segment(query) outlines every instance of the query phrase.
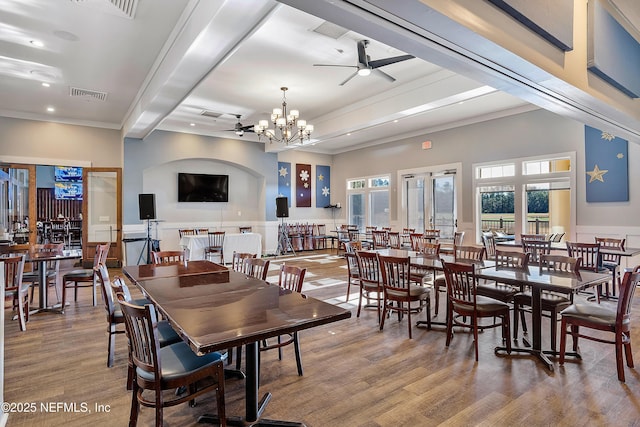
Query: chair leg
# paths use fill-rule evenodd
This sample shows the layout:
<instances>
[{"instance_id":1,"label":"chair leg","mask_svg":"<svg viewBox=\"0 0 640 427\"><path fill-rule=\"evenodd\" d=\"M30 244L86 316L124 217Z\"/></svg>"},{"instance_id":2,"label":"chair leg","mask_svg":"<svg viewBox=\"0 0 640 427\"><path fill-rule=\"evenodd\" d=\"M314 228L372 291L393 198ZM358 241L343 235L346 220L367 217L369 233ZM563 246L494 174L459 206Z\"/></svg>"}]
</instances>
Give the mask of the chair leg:
<instances>
[{"instance_id":1,"label":"chair leg","mask_svg":"<svg viewBox=\"0 0 640 427\"><path fill-rule=\"evenodd\" d=\"M387 303L385 299L383 302L383 308L382 315L380 319L380 331L384 330L383 329L386 316L388 308L387 307Z\"/></svg>"},{"instance_id":2,"label":"chair leg","mask_svg":"<svg viewBox=\"0 0 640 427\"><path fill-rule=\"evenodd\" d=\"M409 302L406 303L408 304L407 311L407 321L409 333L409 339L412 339L412 332L411 313L411 303ZM401 309L402 308L404 304L403 302L402 302L399 303ZM399 313L401 312L399 309Z\"/></svg>"},{"instance_id":3,"label":"chair leg","mask_svg":"<svg viewBox=\"0 0 640 427\"><path fill-rule=\"evenodd\" d=\"M351 284L351 278L349 275L347 285L346 299L345 302L348 302L349 300L349 296Z\"/></svg>"},{"instance_id":4,"label":"chair leg","mask_svg":"<svg viewBox=\"0 0 640 427\"><path fill-rule=\"evenodd\" d=\"M518 339L519 319L518 317L520 313L520 306L514 300L513 309L513 339L517 341Z\"/></svg>"},{"instance_id":5,"label":"chair leg","mask_svg":"<svg viewBox=\"0 0 640 427\"><path fill-rule=\"evenodd\" d=\"M555 309L551 311L550 328L551 326L551 348L555 353L556 351L557 335L557 317L558 313L557 313L556 309Z\"/></svg>"},{"instance_id":6,"label":"chair leg","mask_svg":"<svg viewBox=\"0 0 640 427\"><path fill-rule=\"evenodd\" d=\"M135 378L133 382L132 393L132 399L130 415L129 427L136 427L139 409L139 403L137 397L139 387Z\"/></svg>"},{"instance_id":7,"label":"chair leg","mask_svg":"<svg viewBox=\"0 0 640 427\"><path fill-rule=\"evenodd\" d=\"M302 367L300 349L298 333L294 332L293 342L294 346L296 361L298 373L299 376L303 376L303 371Z\"/></svg>"},{"instance_id":8,"label":"chair leg","mask_svg":"<svg viewBox=\"0 0 640 427\"><path fill-rule=\"evenodd\" d=\"M115 337L115 326L113 325L109 327L108 348L108 354L107 367L111 368L113 365L114 359Z\"/></svg>"},{"instance_id":9,"label":"chair leg","mask_svg":"<svg viewBox=\"0 0 640 427\"><path fill-rule=\"evenodd\" d=\"M562 365L564 364L566 347L567 324L566 319L563 318L561 321L561 332L560 341L559 360L559 364Z\"/></svg>"},{"instance_id":10,"label":"chair leg","mask_svg":"<svg viewBox=\"0 0 640 427\"><path fill-rule=\"evenodd\" d=\"M615 344L615 349L616 363L618 378L620 382L625 382L625 378L623 358L622 339L622 333L616 333Z\"/></svg>"},{"instance_id":11,"label":"chair leg","mask_svg":"<svg viewBox=\"0 0 640 427\"><path fill-rule=\"evenodd\" d=\"M359 299L357 313L356 317L359 317L360 315L361 308L362 302L363 290L361 285L359 295ZM379 308L378 311L379 313Z\"/></svg>"},{"instance_id":12,"label":"chair leg","mask_svg":"<svg viewBox=\"0 0 640 427\"><path fill-rule=\"evenodd\" d=\"M479 340L478 333L478 318L474 315L471 320L473 327L474 342L475 354L475 359L477 363L479 360L479 353L478 338Z\"/></svg>"},{"instance_id":13,"label":"chair leg","mask_svg":"<svg viewBox=\"0 0 640 427\"><path fill-rule=\"evenodd\" d=\"M575 325L571 325L571 331L573 342L573 352L577 352L578 350L578 342L579 326Z\"/></svg>"},{"instance_id":14,"label":"chair leg","mask_svg":"<svg viewBox=\"0 0 640 427\"><path fill-rule=\"evenodd\" d=\"M626 335L625 336L624 345L625 353L627 364L628 367L633 368L634 366L633 358L632 354L632 350L630 342L630 333L626 332L622 334Z\"/></svg>"},{"instance_id":15,"label":"chair leg","mask_svg":"<svg viewBox=\"0 0 640 427\"><path fill-rule=\"evenodd\" d=\"M453 336L453 317L452 308L449 303L448 306L446 317L447 328L446 335L447 333L446 342L446 347L449 347L450 344Z\"/></svg>"}]
</instances>

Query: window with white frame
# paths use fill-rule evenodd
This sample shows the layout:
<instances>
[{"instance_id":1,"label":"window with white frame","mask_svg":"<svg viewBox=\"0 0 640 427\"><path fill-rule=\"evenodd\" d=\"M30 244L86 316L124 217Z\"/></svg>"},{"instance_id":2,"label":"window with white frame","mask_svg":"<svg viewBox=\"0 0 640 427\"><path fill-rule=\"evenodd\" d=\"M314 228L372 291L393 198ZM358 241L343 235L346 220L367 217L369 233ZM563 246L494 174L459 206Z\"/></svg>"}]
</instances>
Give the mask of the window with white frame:
<instances>
[{"instance_id":1,"label":"window with white frame","mask_svg":"<svg viewBox=\"0 0 640 427\"><path fill-rule=\"evenodd\" d=\"M476 224L479 236L481 232L492 231L519 239L519 234L544 234L550 237L566 237L575 227L575 202L571 192L575 182L575 152L548 156L507 160L499 162L474 165L474 177Z\"/></svg>"},{"instance_id":2,"label":"window with white frame","mask_svg":"<svg viewBox=\"0 0 640 427\"><path fill-rule=\"evenodd\" d=\"M364 230L366 226L388 227L390 223L390 215L389 211L390 203L389 194L390 180L389 176L375 176L375 177L347 180L347 197L348 207L347 220L349 224L356 225L359 229Z\"/></svg>"}]
</instances>

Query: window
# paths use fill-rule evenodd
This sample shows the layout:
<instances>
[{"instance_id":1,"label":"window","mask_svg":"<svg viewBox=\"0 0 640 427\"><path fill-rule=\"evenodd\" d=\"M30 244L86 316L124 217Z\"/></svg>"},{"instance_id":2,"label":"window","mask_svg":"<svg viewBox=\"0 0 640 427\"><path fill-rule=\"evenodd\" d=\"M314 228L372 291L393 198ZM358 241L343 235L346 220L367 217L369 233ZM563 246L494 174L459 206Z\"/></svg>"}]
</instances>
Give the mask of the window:
<instances>
[{"instance_id":1,"label":"window","mask_svg":"<svg viewBox=\"0 0 640 427\"><path fill-rule=\"evenodd\" d=\"M390 180L389 176L377 176L364 179L347 180L348 219L349 224L357 225L359 229L363 230L367 225L382 227L388 227L390 223L390 215L389 208L390 206L389 193Z\"/></svg>"},{"instance_id":2,"label":"window","mask_svg":"<svg viewBox=\"0 0 640 427\"><path fill-rule=\"evenodd\" d=\"M563 233L568 236L575 224L575 201L571 194L572 182L575 183L575 173L570 166L575 163L575 152L558 155L514 160L507 163L474 165L474 187L476 191L476 226L478 234L491 230L499 230L507 234L517 236L522 233L533 234L548 234Z\"/></svg>"}]
</instances>

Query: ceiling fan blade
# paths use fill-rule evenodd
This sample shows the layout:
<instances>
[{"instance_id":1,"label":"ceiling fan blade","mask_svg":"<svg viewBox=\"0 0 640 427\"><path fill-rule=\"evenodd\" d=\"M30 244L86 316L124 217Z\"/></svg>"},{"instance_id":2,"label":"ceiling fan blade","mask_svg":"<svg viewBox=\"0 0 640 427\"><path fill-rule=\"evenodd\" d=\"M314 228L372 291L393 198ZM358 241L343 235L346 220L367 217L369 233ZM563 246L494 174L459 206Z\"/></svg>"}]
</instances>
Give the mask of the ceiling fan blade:
<instances>
[{"instance_id":1,"label":"ceiling fan blade","mask_svg":"<svg viewBox=\"0 0 640 427\"><path fill-rule=\"evenodd\" d=\"M391 82L395 82L396 80L396 79L381 70L377 69L373 69L372 72L386 79Z\"/></svg>"},{"instance_id":2,"label":"ceiling fan blade","mask_svg":"<svg viewBox=\"0 0 640 427\"><path fill-rule=\"evenodd\" d=\"M343 86L345 84L353 78L358 75L358 73L357 71L355 72L349 76L349 77L339 84L339 86Z\"/></svg>"},{"instance_id":3,"label":"ceiling fan blade","mask_svg":"<svg viewBox=\"0 0 640 427\"><path fill-rule=\"evenodd\" d=\"M354 68L358 68L357 66L349 65L328 64L327 64L313 64L313 66L324 67L341 67Z\"/></svg>"},{"instance_id":4,"label":"ceiling fan blade","mask_svg":"<svg viewBox=\"0 0 640 427\"><path fill-rule=\"evenodd\" d=\"M369 61L369 66L373 69L399 62L415 58L411 55L402 55L400 56L392 57L371 61Z\"/></svg>"}]
</instances>

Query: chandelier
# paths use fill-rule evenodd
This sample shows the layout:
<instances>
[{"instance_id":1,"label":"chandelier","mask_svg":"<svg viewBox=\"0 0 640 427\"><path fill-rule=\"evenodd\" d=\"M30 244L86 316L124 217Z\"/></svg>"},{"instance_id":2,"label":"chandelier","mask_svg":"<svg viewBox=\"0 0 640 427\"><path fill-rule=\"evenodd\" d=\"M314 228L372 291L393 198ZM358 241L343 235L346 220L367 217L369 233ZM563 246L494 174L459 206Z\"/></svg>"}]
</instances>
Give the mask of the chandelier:
<instances>
[{"instance_id":1,"label":"chandelier","mask_svg":"<svg viewBox=\"0 0 640 427\"><path fill-rule=\"evenodd\" d=\"M274 141L288 145L294 142L299 142L302 144L305 139L310 141L310 136L314 129L314 126L299 118L299 111L293 109L287 112L286 95L287 87L280 87L283 93L282 108L274 108L270 118L275 128L269 128L269 120L260 120L254 127L254 131L258 136L260 140L263 136L269 139L270 144Z\"/></svg>"}]
</instances>

